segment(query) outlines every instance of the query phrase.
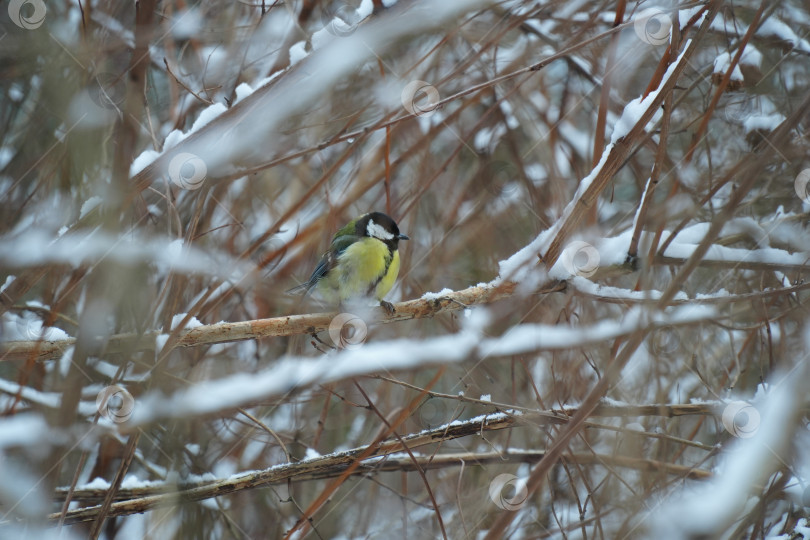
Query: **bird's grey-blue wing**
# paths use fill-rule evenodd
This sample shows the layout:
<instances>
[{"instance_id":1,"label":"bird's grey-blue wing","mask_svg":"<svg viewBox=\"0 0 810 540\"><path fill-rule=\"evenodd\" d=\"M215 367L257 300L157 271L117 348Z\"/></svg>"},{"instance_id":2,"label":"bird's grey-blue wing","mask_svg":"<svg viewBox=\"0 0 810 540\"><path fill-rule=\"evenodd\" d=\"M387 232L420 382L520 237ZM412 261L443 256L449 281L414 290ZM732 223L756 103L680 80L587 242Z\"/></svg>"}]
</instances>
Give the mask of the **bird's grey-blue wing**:
<instances>
[{"instance_id":1,"label":"bird's grey-blue wing","mask_svg":"<svg viewBox=\"0 0 810 540\"><path fill-rule=\"evenodd\" d=\"M299 293L303 290L305 295L309 293L314 288L318 281L327 275L330 270L337 266L339 256L352 244L362 238L355 235L342 235L334 238L328 251L324 253L321 259L311 275L308 281L287 291L289 293Z\"/></svg>"}]
</instances>

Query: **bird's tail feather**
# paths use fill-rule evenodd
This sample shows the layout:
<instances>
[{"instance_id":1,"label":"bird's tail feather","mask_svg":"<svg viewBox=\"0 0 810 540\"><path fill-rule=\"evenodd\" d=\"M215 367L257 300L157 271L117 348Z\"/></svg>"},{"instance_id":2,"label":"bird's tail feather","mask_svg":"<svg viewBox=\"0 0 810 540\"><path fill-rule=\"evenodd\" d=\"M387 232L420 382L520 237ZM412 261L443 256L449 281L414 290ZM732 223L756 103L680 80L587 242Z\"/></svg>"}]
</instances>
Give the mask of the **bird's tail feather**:
<instances>
[{"instance_id":1,"label":"bird's tail feather","mask_svg":"<svg viewBox=\"0 0 810 540\"><path fill-rule=\"evenodd\" d=\"M312 287L310 283L307 282L289 289L285 291L286 294L293 295L304 295L304 296L308 295Z\"/></svg>"}]
</instances>

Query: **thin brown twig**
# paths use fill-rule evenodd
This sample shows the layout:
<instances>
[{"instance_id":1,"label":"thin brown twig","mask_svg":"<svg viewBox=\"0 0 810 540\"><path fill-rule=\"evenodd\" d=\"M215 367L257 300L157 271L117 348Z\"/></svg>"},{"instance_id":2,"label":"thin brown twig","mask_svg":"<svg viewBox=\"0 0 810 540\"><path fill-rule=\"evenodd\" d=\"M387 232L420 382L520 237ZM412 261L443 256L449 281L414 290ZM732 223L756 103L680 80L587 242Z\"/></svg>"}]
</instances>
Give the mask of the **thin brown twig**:
<instances>
[{"instance_id":1,"label":"thin brown twig","mask_svg":"<svg viewBox=\"0 0 810 540\"><path fill-rule=\"evenodd\" d=\"M612 156L621 162L628 154L632 143L644 131L644 127L667 94L673 90L679 76L685 67L686 62L698 48L698 44L709 28L720 7L720 1L714 0L711 4L700 28L690 46L684 51L682 59L662 86L653 102L626 136L618 141L608 159L579 201L577 206L563 223L544 257L547 265L551 267L558 259L562 242L574 229L584 213L602 191L618 168L618 163L609 164ZM627 339L623 349L611 359L606 371L582 402L582 407L567 426L559 433L549 448L549 458L545 460L533 470L527 482L527 488L529 495L535 492L542 484L549 470L562 455L572 439L581 431L586 420L618 376L631 355L640 344L646 332L646 329L640 329ZM500 515L484 537L488 540L500 539L515 517L514 513L505 513ZM669 301L674 296L675 287L670 286L662 297ZM729 208L736 208L736 204L729 201ZM690 270L684 269L681 276L686 275ZM693 256L692 261L700 258ZM715 237L707 235L711 240Z\"/></svg>"},{"instance_id":2,"label":"thin brown twig","mask_svg":"<svg viewBox=\"0 0 810 540\"><path fill-rule=\"evenodd\" d=\"M301 481L345 475L351 463L359 464L349 474L363 474L371 470L402 470L402 463L412 463L410 457L392 464L390 455L404 451L404 444L413 449L463 437L478 436L482 433L529 425L566 424L578 409L568 409L563 411L537 411L531 414L515 415L499 413L459 422L389 440L381 439L365 446L300 462L277 465L262 471L246 473L219 480L182 485L178 489L174 484L117 490L115 498L122 500L111 505L109 516L124 515L142 512L168 504L176 504L181 501L196 501L272 484L284 484L290 480ZM725 404L719 403L631 406L602 405L594 412L593 416L626 417L654 415L663 417L721 415ZM426 456L414 456L424 469L458 464L458 458L439 453ZM88 502L103 500L108 495L108 490L78 488L74 493L74 500ZM75 509L68 512L65 523L69 524L93 519L100 507ZM684 472L692 468L669 464L662 466L673 471ZM495 452L500 461L509 460L513 452ZM598 464L599 460L589 453L583 462ZM626 463L645 464L648 460L637 460L630 458ZM613 457L607 456L606 463L617 463ZM59 519L59 513L55 513L49 519ZM378 456L388 456L385 461L379 461ZM58 495L64 495L67 490L57 490ZM466 461L471 462L474 458L471 454ZM645 432L633 432L641 435Z\"/></svg>"},{"instance_id":3,"label":"thin brown twig","mask_svg":"<svg viewBox=\"0 0 810 540\"><path fill-rule=\"evenodd\" d=\"M424 468L420 464L407 444L398 433L396 429L394 429L355 379L354 385L366 400L367 404L386 426L388 430L397 440L413 462L415 470L417 471L423 482L432 504L443 538L447 540L447 534L438 504L425 474Z\"/></svg>"},{"instance_id":4,"label":"thin brown twig","mask_svg":"<svg viewBox=\"0 0 810 540\"><path fill-rule=\"evenodd\" d=\"M177 83L181 86L188 92L204 104L210 105L214 102L209 99L204 98L199 95L192 90L175 75L172 71L168 63L168 60L164 56L163 61L167 71Z\"/></svg>"},{"instance_id":5,"label":"thin brown twig","mask_svg":"<svg viewBox=\"0 0 810 540\"><path fill-rule=\"evenodd\" d=\"M419 395L410 402L409 406L404 409L387 428L380 433L373 443L360 453L349 465L343 474L324 488L318 498L307 507L291 529L287 531L284 540L288 540L298 530L305 532L310 524L310 519L318 509L322 507L334 491L345 482L349 475L359 467L362 460L374 454L380 443L406 420L416 408L423 396ZM428 390L439 381L445 371L444 367L438 369L435 375L426 386Z\"/></svg>"}]
</instances>

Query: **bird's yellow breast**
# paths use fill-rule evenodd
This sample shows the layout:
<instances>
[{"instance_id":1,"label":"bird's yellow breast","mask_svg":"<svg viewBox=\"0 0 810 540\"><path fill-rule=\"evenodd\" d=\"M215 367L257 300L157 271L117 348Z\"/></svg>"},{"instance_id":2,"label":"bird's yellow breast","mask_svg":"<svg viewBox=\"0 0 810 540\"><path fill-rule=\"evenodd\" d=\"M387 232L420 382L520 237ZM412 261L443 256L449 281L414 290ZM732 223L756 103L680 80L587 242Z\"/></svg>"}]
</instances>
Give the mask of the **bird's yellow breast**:
<instances>
[{"instance_id":1,"label":"bird's yellow breast","mask_svg":"<svg viewBox=\"0 0 810 540\"><path fill-rule=\"evenodd\" d=\"M319 292L330 302L344 302L351 299L366 297L382 300L394 285L400 268L400 259L398 250L391 253L385 243L374 238L367 237L350 245L338 258L338 264L327 276L318 283Z\"/></svg>"},{"instance_id":2,"label":"bird's yellow breast","mask_svg":"<svg viewBox=\"0 0 810 540\"><path fill-rule=\"evenodd\" d=\"M386 273L379 282L374 292L374 297L378 300L382 300L392 288L397 278L400 267L400 259L399 252L397 249L393 254L390 264Z\"/></svg>"}]
</instances>

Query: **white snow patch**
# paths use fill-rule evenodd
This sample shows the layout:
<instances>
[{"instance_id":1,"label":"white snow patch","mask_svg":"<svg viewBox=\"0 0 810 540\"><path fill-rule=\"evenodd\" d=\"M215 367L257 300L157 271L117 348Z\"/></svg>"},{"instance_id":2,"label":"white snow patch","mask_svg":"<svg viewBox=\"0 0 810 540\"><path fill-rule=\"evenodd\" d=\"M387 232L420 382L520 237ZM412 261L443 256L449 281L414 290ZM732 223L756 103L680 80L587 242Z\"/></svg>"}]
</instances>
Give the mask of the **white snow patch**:
<instances>
[{"instance_id":1,"label":"white snow patch","mask_svg":"<svg viewBox=\"0 0 810 540\"><path fill-rule=\"evenodd\" d=\"M88 199L82 204L80 212L80 219L83 218L102 203L103 199L98 196L93 196Z\"/></svg>"},{"instance_id":2,"label":"white snow patch","mask_svg":"<svg viewBox=\"0 0 810 540\"><path fill-rule=\"evenodd\" d=\"M757 130L766 131L772 131L786 119L782 114L774 113L776 114L762 115L752 115L747 117L744 122L744 131L747 133Z\"/></svg>"},{"instance_id":3,"label":"white snow patch","mask_svg":"<svg viewBox=\"0 0 810 540\"><path fill-rule=\"evenodd\" d=\"M188 135L197 131L212 121L228 109L225 104L219 103L214 103L203 110L195 121L190 131L185 135Z\"/></svg>"},{"instance_id":4,"label":"white snow patch","mask_svg":"<svg viewBox=\"0 0 810 540\"><path fill-rule=\"evenodd\" d=\"M686 485L643 519L650 519L650 530L667 532L660 538L720 537L727 528L733 529L733 523L759 500L754 493L759 493L773 472L782 466L779 456L783 456L789 450L793 431L785 429L786 422L795 416L800 403L795 397L802 393L807 370L799 362L797 371L788 376L784 373L775 374L771 379L779 383L769 385L768 396L743 406L751 408L745 418L756 418L756 426L724 447L716 474L705 483ZM724 420L725 430L732 429L725 425L728 421ZM690 516L687 521L682 516Z\"/></svg>"},{"instance_id":5,"label":"white snow patch","mask_svg":"<svg viewBox=\"0 0 810 540\"><path fill-rule=\"evenodd\" d=\"M15 154L15 150L10 147L2 147L0 150L0 170L4 169L13 157Z\"/></svg>"},{"instance_id":6,"label":"white snow patch","mask_svg":"<svg viewBox=\"0 0 810 540\"><path fill-rule=\"evenodd\" d=\"M621 138L628 134L631 130L640 120L643 115L651 105L657 96L661 89L672 75L681 62L686 51L689 47L691 40L688 40L683 50L677 60L670 65L659 84L658 88L652 91L645 97L640 96L628 103L625 107L619 119L616 123L611 138L611 142L614 143ZM656 121L656 117L662 114L659 108L648 123L648 125Z\"/></svg>"},{"instance_id":7,"label":"white snow patch","mask_svg":"<svg viewBox=\"0 0 810 540\"><path fill-rule=\"evenodd\" d=\"M199 10L195 9L179 10L171 20L170 25L170 30L174 38L178 40L183 40L189 38L196 37L204 28L204 19Z\"/></svg>"},{"instance_id":8,"label":"white snow patch","mask_svg":"<svg viewBox=\"0 0 810 540\"><path fill-rule=\"evenodd\" d=\"M756 33L762 36L773 36L779 39L790 43L799 50L810 53L810 42L800 37L785 23L772 16L768 18L761 24Z\"/></svg>"},{"instance_id":9,"label":"white snow patch","mask_svg":"<svg viewBox=\"0 0 810 540\"><path fill-rule=\"evenodd\" d=\"M130 167L130 176L135 176L143 170L160 156L160 153L154 150L148 149L142 152L139 156L134 159Z\"/></svg>"},{"instance_id":10,"label":"white snow patch","mask_svg":"<svg viewBox=\"0 0 810 540\"><path fill-rule=\"evenodd\" d=\"M713 72L725 74L731 66L732 55L728 52L723 52L715 58ZM743 75L738 63L732 72L730 80L743 81Z\"/></svg>"},{"instance_id":11,"label":"white snow patch","mask_svg":"<svg viewBox=\"0 0 810 540\"><path fill-rule=\"evenodd\" d=\"M235 97L234 104L235 104L243 100L252 94L254 91L248 83L244 82L236 87L235 92Z\"/></svg>"},{"instance_id":12,"label":"white snow patch","mask_svg":"<svg viewBox=\"0 0 810 540\"><path fill-rule=\"evenodd\" d=\"M171 330L177 329L180 324L187 315L187 313L181 313L173 316L171 323ZM191 317L191 319L185 324L184 329L190 329L200 327L204 325L195 317Z\"/></svg>"},{"instance_id":13,"label":"white snow patch","mask_svg":"<svg viewBox=\"0 0 810 540\"><path fill-rule=\"evenodd\" d=\"M180 130L175 129L170 132L165 138L163 147L164 151L168 150L176 146L188 136Z\"/></svg>"},{"instance_id":14,"label":"white snow patch","mask_svg":"<svg viewBox=\"0 0 810 540\"><path fill-rule=\"evenodd\" d=\"M739 61L739 65L747 65L759 68L761 66L762 58L762 54L754 45L748 44L745 49Z\"/></svg>"},{"instance_id":15,"label":"white snow patch","mask_svg":"<svg viewBox=\"0 0 810 540\"><path fill-rule=\"evenodd\" d=\"M449 294L455 292L451 289L447 288L443 288L440 292L427 292L423 294L420 298L424 300L435 300L446 296Z\"/></svg>"},{"instance_id":16,"label":"white snow patch","mask_svg":"<svg viewBox=\"0 0 810 540\"><path fill-rule=\"evenodd\" d=\"M306 50L306 45L305 41L299 41L292 46L289 51L290 61L290 65L294 65L304 59L308 54Z\"/></svg>"},{"instance_id":17,"label":"white snow patch","mask_svg":"<svg viewBox=\"0 0 810 540\"><path fill-rule=\"evenodd\" d=\"M0 285L0 293L2 293L10 286L12 282L16 279L14 275L11 275L7 276L3 285Z\"/></svg>"},{"instance_id":18,"label":"white snow patch","mask_svg":"<svg viewBox=\"0 0 810 540\"><path fill-rule=\"evenodd\" d=\"M166 344L170 336L169 334L158 334L155 339L155 347L156 356L161 351L162 351Z\"/></svg>"},{"instance_id":19,"label":"white snow patch","mask_svg":"<svg viewBox=\"0 0 810 540\"><path fill-rule=\"evenodd\" d=\"M101 489L106 490L110 488L110 483L102 478L97 477L88 483L77 487L77 489L89 490L96 489Z\"/></svg>"},{"instance_id":20,"label":"white snow patch","mask_svg":"<svg viewBox=\"0 0 810 540\"><path fill-rule=\"evenodd\" d=\"M75 348L74 346L69 346L61 356L59 360L58 366L59 372L63 377L67 376L72 361Z\"/></svg>"}]
</instances>

